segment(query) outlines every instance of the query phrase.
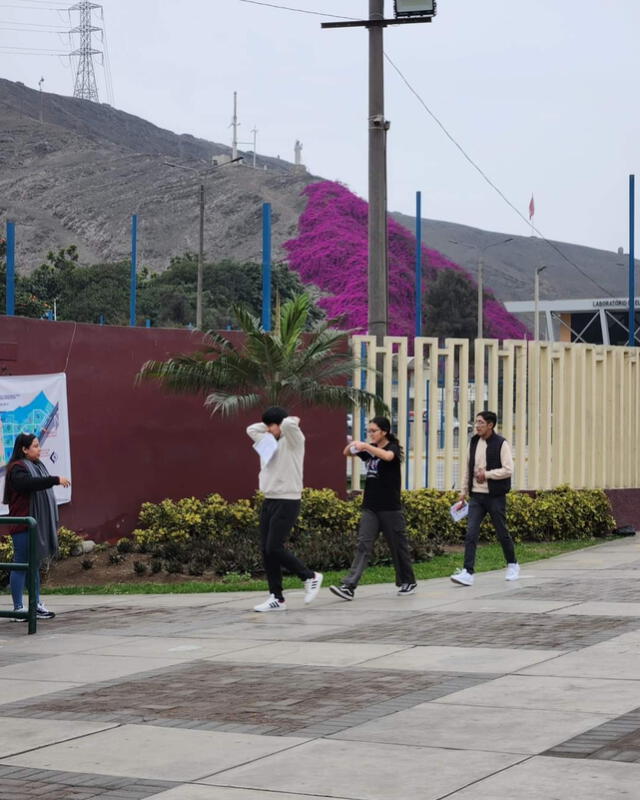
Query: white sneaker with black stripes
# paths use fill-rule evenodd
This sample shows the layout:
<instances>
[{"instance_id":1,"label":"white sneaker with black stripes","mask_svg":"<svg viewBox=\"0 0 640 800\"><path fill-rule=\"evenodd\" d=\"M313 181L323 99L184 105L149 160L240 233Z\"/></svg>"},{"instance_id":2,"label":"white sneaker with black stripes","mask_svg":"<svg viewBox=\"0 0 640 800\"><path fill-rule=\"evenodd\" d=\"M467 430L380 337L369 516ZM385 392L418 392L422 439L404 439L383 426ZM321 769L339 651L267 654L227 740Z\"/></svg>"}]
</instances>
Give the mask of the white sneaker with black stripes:
<instances>
[{"instance_id":1,"label":"white sneaker with black stripes","mask_svg":"<svg viewBox=\"0 0 640 800\"><path fill-rule=\"evenodd\" d=\"M275 595L271 594L268 599L264 602L255 606L254 609L255 612L286 611L286 602L283 600L281 601L276 598Z\"/></svg>"}]
</instances>

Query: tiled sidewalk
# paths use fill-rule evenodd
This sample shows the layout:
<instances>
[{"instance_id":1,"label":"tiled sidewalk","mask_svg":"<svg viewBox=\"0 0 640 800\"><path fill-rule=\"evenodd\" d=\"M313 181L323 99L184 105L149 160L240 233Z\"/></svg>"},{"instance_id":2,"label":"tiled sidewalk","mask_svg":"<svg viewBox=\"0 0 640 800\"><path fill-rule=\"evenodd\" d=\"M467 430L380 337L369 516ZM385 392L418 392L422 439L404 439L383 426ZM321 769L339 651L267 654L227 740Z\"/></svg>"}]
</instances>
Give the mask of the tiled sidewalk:
<instances>
[{"instance_id":1,"label":"tiled sidewalk","mask_svg":"<svg viewBox=\"0 0 640 800\"><path fill-rule=\"evenodd\" d=\"M309 608L303 605L302 591L289 593L288 612L261 616L250 611L257 598L249 593L180 596L52 597L49 603L59 614L29 638L23 626L0 619L0 800L39 797L48 800L308 800L329 797L339 800L438 800L544 800L570 791L583 800L639 796L640 779L640 544L629 538L523 567L521 581L505 583L503 573L480 574L473 587L459 587L444 579L421 583L418 595L401 599L389 585L360 587L355 603L342 602L325 590Z\"/></svg>"}]
</instances>

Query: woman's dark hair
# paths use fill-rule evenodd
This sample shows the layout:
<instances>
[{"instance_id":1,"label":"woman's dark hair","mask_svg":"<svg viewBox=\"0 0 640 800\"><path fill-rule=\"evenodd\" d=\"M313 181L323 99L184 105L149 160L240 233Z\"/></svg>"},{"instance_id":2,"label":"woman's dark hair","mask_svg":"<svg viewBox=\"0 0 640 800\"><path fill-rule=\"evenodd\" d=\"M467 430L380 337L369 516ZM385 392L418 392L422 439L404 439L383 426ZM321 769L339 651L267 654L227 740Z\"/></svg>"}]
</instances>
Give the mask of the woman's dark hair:
<instances>
[{"instance_id":1,"label":"woman's dark hair","mask_svg":"<svg viewBox=\"0 0 640 800\"><path fill-rule=\"evenodd\" d=\"M5 472L5 477L8 473L9 467L13 462L24 459L25 455L22 448L27 449L32 445L33 441L37 438L36 434L30 433L20 433L16 438L11 456L7 464L7 468ZM6 505L8 501L8 481L5 479L3 502Z\"/></svg>"},{"instance_id":2,"label":"woman's dark hair","mask_svg":"<svg viewBox=\"0 0 640 800\"><path fill-rule=\"evenodd\" d=\"M399 449L399 460L402 461L404 457L403 449L396 435L391 432L391 423L388 418L381 416L376 416L369 420L369 424L375 424L380 430L384 432L388 441L397 445Z\"/></svg>"}]
</instances>

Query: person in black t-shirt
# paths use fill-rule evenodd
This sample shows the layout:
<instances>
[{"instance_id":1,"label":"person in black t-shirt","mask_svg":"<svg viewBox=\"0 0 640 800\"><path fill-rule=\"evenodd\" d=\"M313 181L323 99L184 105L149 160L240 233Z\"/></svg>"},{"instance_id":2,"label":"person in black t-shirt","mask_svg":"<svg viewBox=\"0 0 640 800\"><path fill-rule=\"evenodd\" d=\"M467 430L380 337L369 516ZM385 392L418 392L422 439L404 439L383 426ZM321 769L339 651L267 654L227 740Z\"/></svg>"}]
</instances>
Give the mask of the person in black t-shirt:
<instances>
[{"instance_id":1,"label":"person in black t-shirt","mask_svg":"<svg viewBox=\"0 0 640 800\"><path fill-rule=\"evenodd\" d=\"M417 588L408 545L404 515L401 509L401 471L402 449L397 438L391 431L390 421L385 417L374 417L369 422L368 433L370 442L357 441L347 444L343 452L345 456L357 456L365 462L367 471L362 505L363 509L359 527L357 549L349 573L339 586L330 586L330 592L346 600L353 600L356 587L370 559L377 536L382 531L391 552L396 574L396 584L399 588L397 593L402 596L413 594Z\"/></svg>"}]
</instances>

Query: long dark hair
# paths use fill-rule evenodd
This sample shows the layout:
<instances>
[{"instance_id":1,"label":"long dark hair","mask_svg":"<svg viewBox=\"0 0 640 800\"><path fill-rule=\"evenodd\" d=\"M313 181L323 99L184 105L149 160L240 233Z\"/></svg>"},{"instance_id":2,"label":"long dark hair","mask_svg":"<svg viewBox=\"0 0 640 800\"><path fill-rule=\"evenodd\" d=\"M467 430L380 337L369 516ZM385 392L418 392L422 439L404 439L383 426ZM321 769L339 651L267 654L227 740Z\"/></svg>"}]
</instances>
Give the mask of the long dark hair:
<instances>
[{"instance_id":1,"label":"long dark hair","mask_svg":"<svg viewBox=\"0 0 640 800\"><path fill-rule=\"evenodd\" d=\"M4 491L3 500L4 505L8 503L8 475L10 466L15 462L24 459L25 455L22 448L27 449L32 445L33 441L37 438L36 434L30 433L20 433L16 438L11 456L6 466Z\"/></svg>"},{"instance_id":2,"label":"long dark hair","mask_svg":"<svg viewBox=\"0 0 640 800\"><path fill-rule=\"evenodd\" d=\"M369 420L370 424L375 424L379 429L385 433L385 435L389 442L397 445L399 449L399 460L402 461L404 457L403 449L396 435L391 430L391 423L388 418L381 416L376 416Z\"/></svg>"}]
</instances>

